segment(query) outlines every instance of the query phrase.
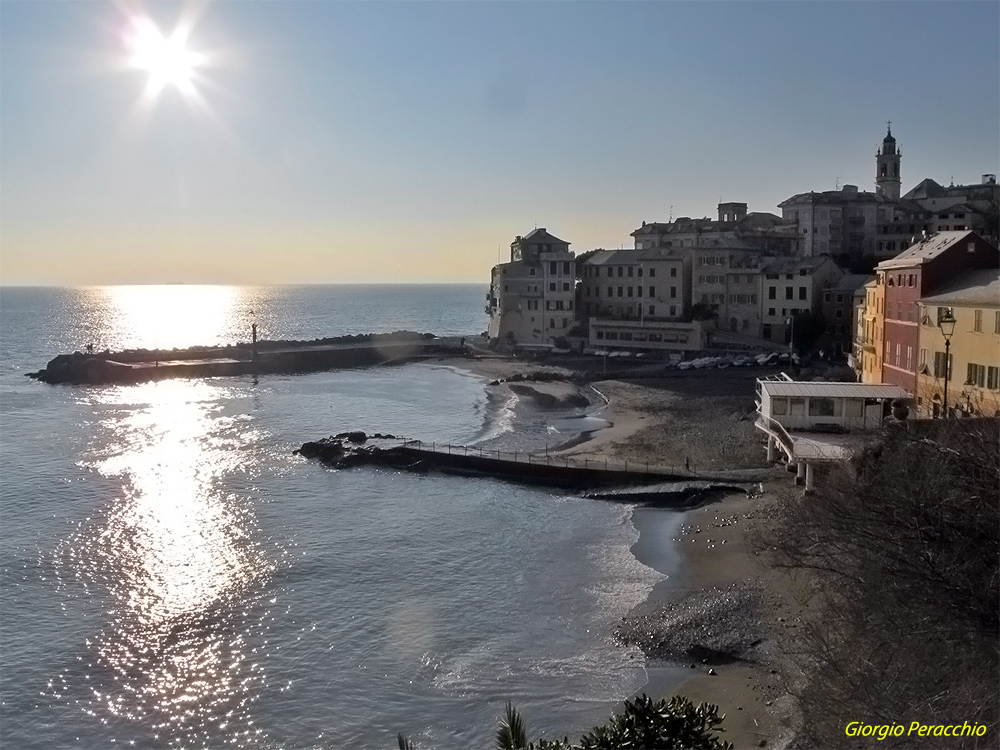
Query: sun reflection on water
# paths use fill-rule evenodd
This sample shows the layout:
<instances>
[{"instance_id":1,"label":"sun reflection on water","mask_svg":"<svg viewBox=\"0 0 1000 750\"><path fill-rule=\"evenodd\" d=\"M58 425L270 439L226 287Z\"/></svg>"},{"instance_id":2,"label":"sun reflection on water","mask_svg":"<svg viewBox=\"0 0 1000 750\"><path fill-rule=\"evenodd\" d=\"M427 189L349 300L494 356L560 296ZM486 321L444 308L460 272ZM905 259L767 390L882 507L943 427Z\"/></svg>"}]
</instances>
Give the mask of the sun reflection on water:
<instances>
[{"instance_id":1,"label":"sun reflection on water","mask_svg":"<svg viewBox=\"0 0 1000 750\"><path fill-rule=\"evenodd\" d=\"M201 382L168 381L102 391L98 397L110 414L101 425L110 437L91 465L104 476L122 480L122 496L114 500L99 523L68 540L63 555L83 569L83 577L106 586L110 595L108 623L92 645L98 655L97 672L86 677L90 691L88 714L141 723L172 744L242 733L235 746L248 746L247 738L260 737L247 711L266 680L253 644L260 632L259 598L263 582L275 568L253 539L253 517L245 502L225 490L225 478L243 470L246 444L254 441L252 422L223 414L218 386Z\"/></svg>"},{"instance_id":2,"label":"sun reflection on water","mask_svg":"<svg viewBox=\"0 0 1000 750\"><path fill-rule=\"evenodd\" d=\"M100 348L155 348L166 349L234 342L239 337L248 341L252 302L241 288L229 286L191 285L152 285L148 286L116 286L93 289L101 298L102 319L95 322L94 328L112 336L112 341L93 342Z\"/></svg>"}]
</instances>

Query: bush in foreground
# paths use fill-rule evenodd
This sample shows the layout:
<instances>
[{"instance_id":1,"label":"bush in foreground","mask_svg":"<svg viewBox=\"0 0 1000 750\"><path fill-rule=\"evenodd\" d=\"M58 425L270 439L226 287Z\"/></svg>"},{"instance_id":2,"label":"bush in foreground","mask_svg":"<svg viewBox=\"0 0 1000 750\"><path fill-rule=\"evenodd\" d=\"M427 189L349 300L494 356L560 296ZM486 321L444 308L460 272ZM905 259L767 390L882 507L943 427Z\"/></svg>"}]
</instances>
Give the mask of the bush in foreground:
<instances>
[{"instance_id":1,"label":"bush in foreground","mask_svg":"<svg viewBox=\"0 0 1000 750\"><path fill-rule=\"evenodd\" d=\"M507 704L496 735L496 750L732 750L732 744L717 737L717 733L724 731L720 726L726 716L719 716L717 706L705 703L696 706L686 697L680 696L654 701L644 694L624 704L623 711L583 736L578 743L572 743L566 738L559 740L540 739L536 742L528 742L524 721L511 703ZM400 733L398 740L400 750L415 750L413 743Z\"/></svg>"}]
</instances>

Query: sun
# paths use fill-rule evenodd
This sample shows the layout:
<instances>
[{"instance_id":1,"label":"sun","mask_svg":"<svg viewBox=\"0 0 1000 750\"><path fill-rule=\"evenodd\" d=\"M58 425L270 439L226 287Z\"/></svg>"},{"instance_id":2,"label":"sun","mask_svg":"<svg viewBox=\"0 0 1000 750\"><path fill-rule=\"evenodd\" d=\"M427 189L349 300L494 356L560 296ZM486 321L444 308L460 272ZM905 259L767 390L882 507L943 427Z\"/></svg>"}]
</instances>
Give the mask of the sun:
<instances>
[{"instance_id":1,"label":"sun","mask_svg":"<svg viewBox=\"0 0 1000 750\"><path fill-rule=\"evenodd\" d=\"M127 38L127 46L132 54L131 63L134 68L149 71L148 92L155 95L169 83L185 93L194 93L192 78L195 69L202 61L201 56L185 48L186 34L179 28L168 38L164 36L153 22L147 18L141 18L134 21Z\"/></svg>"}]
</instances>

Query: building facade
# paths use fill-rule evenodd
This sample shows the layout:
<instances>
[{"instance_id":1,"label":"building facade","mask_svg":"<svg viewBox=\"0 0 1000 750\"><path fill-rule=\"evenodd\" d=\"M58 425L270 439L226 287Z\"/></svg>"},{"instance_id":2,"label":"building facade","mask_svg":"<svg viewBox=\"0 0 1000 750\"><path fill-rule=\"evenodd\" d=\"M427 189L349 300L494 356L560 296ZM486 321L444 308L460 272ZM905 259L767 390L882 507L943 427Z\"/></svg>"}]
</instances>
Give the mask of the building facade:
<instances>
[{"instance_id":1,"label":"building facade","mask_svg":"<svg viewBox=\"0 0 1000 750\"><path fill-rule=\"evenodd\" d=\"M553 346L569 333L575 322L576 262L574 253L569 250L570 244L548 233L545 228L539 228L524 237L518 236L511 245L510 262L497 265L492 269L490 290L487 299L486 311L490 318L488 334L491 343L508 346Z\"/></svg>"},{"instance_id":2,"label":"building facade","mask_svg":"<svg viewBox=\"0 0 1000 750\"><path fill-rule=\"evenodd\" d=\"M968 272L961 274L918 302L920 325L919 333L920 361L917 371L916 398L918 411L921 416L936 417L944 414L944 380L948 376L948 408L951 415L984 416L1000 416L1000 269L994 268ZM940 318L947 310L957 322L946 353L944 336L939 325Z\"/></svg>"},{"instance_id":3,"label":"building facade","mask_svg":"<svg viewBox=\"0 0 1000 750\"><path fill-rule=\"evenodd\" d=\"M880 262L876 269L876 283L884 289L881 382L898 385L914 395L917 390L917 370L927 362L921 362L920 332L923 321L920 310L920 300L933 295L939 287L965 271L994 268L1000 266L997 248L972 232L953 231L939 233L912 246L891 260Z\"/></svg>"},{"instance_id":4,"label":"building facade","mask_svg":"<svg viewBox=\"0 0 1000 750\"><path fill-rule=\"evenodd\" d=\"M773 260L762 268L761 306L762 339L794 344L794 321L796 317L805 313L819 313L824 290L831 288L844 274L829 257Z\"/></svg>"}]
</instances>

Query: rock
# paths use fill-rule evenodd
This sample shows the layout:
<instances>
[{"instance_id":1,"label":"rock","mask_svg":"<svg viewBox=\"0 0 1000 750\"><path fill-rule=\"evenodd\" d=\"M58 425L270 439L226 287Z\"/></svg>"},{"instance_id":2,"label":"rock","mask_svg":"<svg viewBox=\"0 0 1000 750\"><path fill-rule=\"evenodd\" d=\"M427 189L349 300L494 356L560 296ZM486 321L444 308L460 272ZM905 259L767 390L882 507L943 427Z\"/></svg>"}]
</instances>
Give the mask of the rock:
<instances>
[{"instance_id":1,"label":"rock","mask_svg":"<svg viewBox=\"0 0 1000 750\"><path fill-rule=\"evenodd\" d=\"M713 667L708 670L708 673L709 675L714 676L717 674Z\"/></svg>"}]
</instances>

